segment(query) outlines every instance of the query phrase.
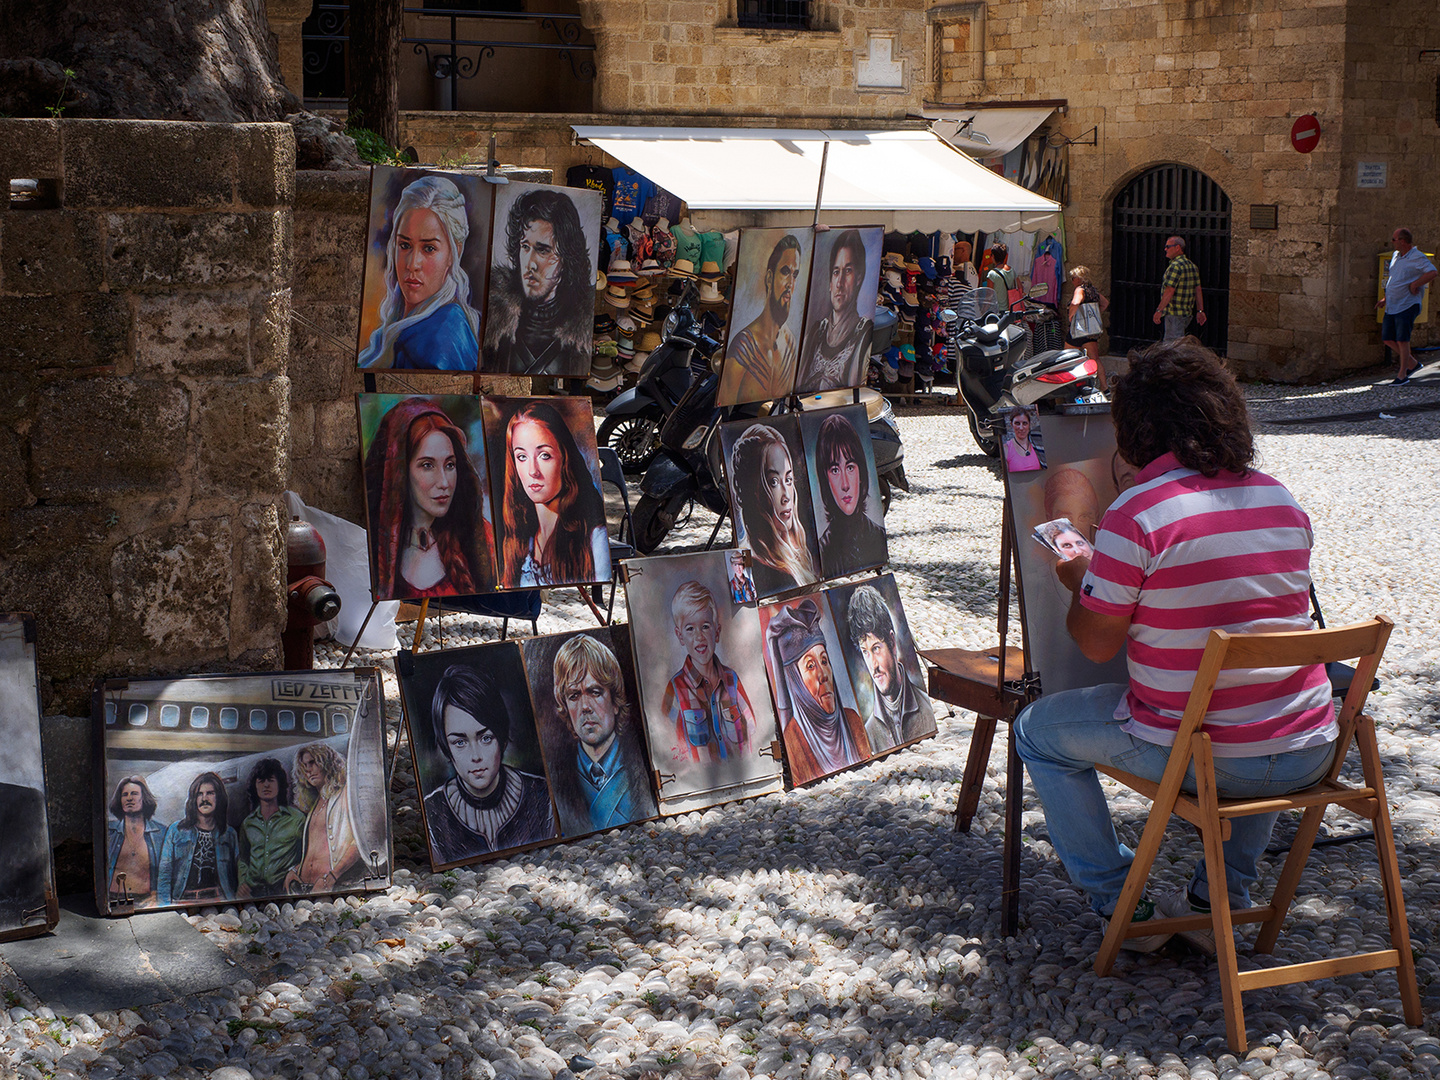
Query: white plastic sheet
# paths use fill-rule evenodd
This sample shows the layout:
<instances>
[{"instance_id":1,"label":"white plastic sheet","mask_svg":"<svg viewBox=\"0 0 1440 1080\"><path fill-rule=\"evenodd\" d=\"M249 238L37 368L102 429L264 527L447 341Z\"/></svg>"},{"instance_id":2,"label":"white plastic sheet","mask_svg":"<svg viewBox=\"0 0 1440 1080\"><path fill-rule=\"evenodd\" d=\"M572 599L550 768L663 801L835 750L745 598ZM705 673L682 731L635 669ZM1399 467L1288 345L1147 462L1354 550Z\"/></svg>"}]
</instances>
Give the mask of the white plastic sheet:
<instances>
[{"instance_id":1,"label":"white plastic sheet","mask_svg":"<svg viewBox=\"0 0 1440 1080\"><path fill-rule=\"evenodd\" d=\"M326 577L342 598L341 612L333 622L335 640L348 647L354 642L371 604L370 580L367 537L364 529L346 520L318 509L307 507L295 492L285 491L285 499L289 515L306 520L318 530L326 546ZM395 618L399 608L399 601L380 601L358 643L361 648L390 651L398 648Z\"/></svg>"}]
</instances>

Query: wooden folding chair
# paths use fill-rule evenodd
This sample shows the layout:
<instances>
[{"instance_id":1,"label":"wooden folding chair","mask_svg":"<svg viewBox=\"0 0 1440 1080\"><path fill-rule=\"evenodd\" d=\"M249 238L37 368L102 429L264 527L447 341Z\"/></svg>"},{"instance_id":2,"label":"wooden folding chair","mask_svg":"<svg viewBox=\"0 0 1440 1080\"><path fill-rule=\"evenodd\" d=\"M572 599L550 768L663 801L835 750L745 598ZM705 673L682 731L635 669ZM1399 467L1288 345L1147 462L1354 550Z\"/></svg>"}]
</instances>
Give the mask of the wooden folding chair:
<instances>
[{"instance_id":1,"label":"wooden folding chair","mask_svg":"<svg viewBox=\"0 0 1440 1080\"><path fill-rule=\"evenodd\" d=\"M1108 975L1124 938L1211 927L1216 941L1228 1044L1237 1055L1247 1050L1242 1000L1243 991L1376 970L1396 969L1407 1024L1420 1025L1421 1006L1405 913L1400 876L1373 719L1361 712L1394 623L1382 617L1345 627L1270 634L1234 635L1214 629L1209 636L1165 772L1158 783L1103 765L1098 770L1153 800L1154 804L1094 966L1098 975ZM1220 671L1235 668L1282 668L1352 659L1360 656L1340 713L1336 758L1326 777L1313 786L1287 795L1245 799L1224 799L1217 796L1211 739L1203 723ZM1232 926L1237 923L1262 923L1253 952L1268 953L1273 949L1326 809L1330 805L1340 806L1372 821L1390 930L1390 949L1242 972L1238 967ZM1229 906L1222 842L1229 837L1231 818L1294 809L1304 813L1270 903L1235 912ZM1211 912L1134 924L1131 920L1172 813L1180 815L1201 831L1210 890ZM1359 748L1364 785L1351 787L1338 780L1352 738ZM1193 758L1197 795L1184 794L1180 788Z\"/></svg>"}]
</instances>

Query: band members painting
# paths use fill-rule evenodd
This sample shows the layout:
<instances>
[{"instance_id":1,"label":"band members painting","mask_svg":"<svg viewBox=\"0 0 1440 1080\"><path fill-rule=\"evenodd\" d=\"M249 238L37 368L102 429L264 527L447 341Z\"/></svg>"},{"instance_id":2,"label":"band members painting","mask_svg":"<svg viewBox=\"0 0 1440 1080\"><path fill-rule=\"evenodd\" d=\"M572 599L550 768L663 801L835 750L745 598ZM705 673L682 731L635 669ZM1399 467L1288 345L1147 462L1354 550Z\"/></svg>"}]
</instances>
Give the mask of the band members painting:
<instances>
[{"instance_id":1,"label":"band members painting","mask_svg":"<svg viewBox=\"0 0 1440 1080\"><path fill-rule=\"evenodd\" d=\"M513 716L515 710L499 689L496 680L476 662L449 664L436 684L429 709L430 736L455 773L425 797L424 805L432 862L437 866L456 864L549 839L558 835L546 778L538 773L527 772L504 762L511 744L512 716L516 726L526 725L533 743L533 720L529 715ZM491 655L488 660L519 671L519 658L512 646L503 658Z\"/></svg>"},{"instance_id":2,"label":"band members painting","mask_svg":"<svg viewBox=\"0 0 1440 1080\"><path fill-rule=\"evenodd\" d=\"M211 903L234 900L237 892L239 843L235 829L228 824L228 800L223 779L212 771L198 773L189 786L184 818L174 822L168 828L161 852L157 888L157 905L162 907L176 904Z\"/></svg>"},{"instance_id":3,"label":"band members painting","mask_svg":"<svg viewBox=\"0 0 1440 1080\"><path fill-rule=\"evenodd\" d=\"M335 749L323 742L309 743L297 753L295 760L299 807L307 813L300 861L284 877L284 891L288 893L329 893L350 884L364 872L346 804L346 764Z\"/></svg>"},{"instance_id":4,"label":"band members painting","mask_svg":"<svg viewBox=\"0 0 1440 1080\"><path fill-rule=\"evenodd\" d=\"M590 372L595 290L595 270L598 259L601 195L585 189L511 183L498 195L490 297L484 343L484 370L524 375L582 377Z\"/></svg>"},{"instance_id":5,"label":"band members painting","mask_svg":"<svg viewBox=\"0 0 1440 1080\"><path fill-rule=\"evenodd\" d=\"M357 366L366 369L421 369L447 371L475 371L478 364L480 319L478 297L483 281L485 225L488 221L489 191L480 178L424 174L381 167L375 169L372 189L370 230L371 246L366 265L367 282L361 322L362 343ZM390 190L408 180L393 207L389 206ZM371 281L380 279L383 267L383 293L376 299Z\"/></svg>"},{"instance_id":6,"label":"band members painting","mask_svg":"<svg viewBox=\"0 0 1440 1080\"><path fill-rule=\"evenodd\" d=\"M542 717L541 735L563 836L572 837L656 816L657 811L645 755L630 704L635 698L633 687L611 645L622 631L614 629L527 640L523 646L532 696Z\"/></svg>"},{"instance_id":7,"label":"band members painting","mask_svg":"<svg viewBox=\"0 0 1440 1080\"><path fill-rule=\"evenodd\" d=\"M861 385L869 359L877 296L884 227L869 226L856 229L834 230L817 234L814 265L808 297L804 335L794 391L800 395Z\"/></svg>"},{"instance_id":8,"label":"band members painting","mask_svg":"<svg viewBox=\"0 0 1440 1080\"><path fill-rule=\"evenodd\" d=\"M737 254L735 298L732 308L730 331L717 399L722 406L767 400L789 395L794 385L799 336L803 321L804 300L814 234L811 229L742 229Z\"/></svg>"},{"instance_id":9,"label":"band members painting","mask_svg":"<svg viewBox=\"0 0 1440 1080\"><path fill-rule=\"evenodd\" d=\"M820 565L824 578L832 579L882 565L889 559L878 482L864 405L856 405L833 410L801 414L800 423L807 454L811 488L817 508Z\"/></svg>"},{"instance_id":10,"label":"band members painting","mask_svg":"<svg viewBox=\"0 0 1440 1080\"><path fill-rule=\"evenodd\" d=\"M306 820L306 815L290 804L290 779L282 763L277 758L267 757L260 760L251 771L247 789L251 810L242 822L240 831L244 846L240 862L238 899L245 900L284 893L285 875L300 859Z\"/></svg>"},{"instance_id":11,"label":"band members painting","mask_svg":"<svg viewBox=\"0 0 1440 1080\"><path fill-rule=\"evenodd\" d=\"M373 591L376 599L411 599L471 595L492 589L491 530L486 518L485 488L481 481L485 466L478 398L458 395L428 396L360 395L359 412L367 502Z\"/></svg>"},{"instance_id":12,"label":"band members painting","mask_svg":"<svg viewBox=\"0 0 1440 1080\"><path fill-rule=\"evenodd\" d=\"M861 584L831 588L826 595L841 636L846 666L856 693L857 708L865 715L865 729L873 751L878 753L936 733L933 707L924 690L924 679L892 576L886 575Z\"/></svg>"},{"instance_id":13,"label":"band members painting","mask_svg":"<svg viewBox=\"0 0 1440 1080\"><path fill-rule=\"evenodd\" d=\"M488 396L485 403L492 483L498 514L496 525L499 585L507 589L602 581L610 578L609 544L599 478L592 409L589 400L557 398L508 399Z\"/></svg>"},{"instance_id":14,"label":"band members painting","mask_svg":"<svg viewBox=\"0 0 1440 1080\"><path fill-rule=\"evenodd\" d=\"M801 450L799 429L792 414L753 423L740 419L719 429L730 482L731 505L735 507L735 538L738 545L751 551L751 577L760 596L770 596L820 580L819 553L815 544L814 515L810 505L810 483L805 474L805 459Z\"/></svg>"},{"instance_id":15,"label":"band members painting","mask_svg":"<svg viewBox=\"0 0 1440 1080\"><path fill-rule=\"evenodd\" d=\"M136 775L123 778L117 785L108 804L109 817L106 833L106 847L108 891L112 903L129 903L138 908L156 906L161 853L167 826L156 818L158 802L143 778Z\"/></svg>"}]
</instances>

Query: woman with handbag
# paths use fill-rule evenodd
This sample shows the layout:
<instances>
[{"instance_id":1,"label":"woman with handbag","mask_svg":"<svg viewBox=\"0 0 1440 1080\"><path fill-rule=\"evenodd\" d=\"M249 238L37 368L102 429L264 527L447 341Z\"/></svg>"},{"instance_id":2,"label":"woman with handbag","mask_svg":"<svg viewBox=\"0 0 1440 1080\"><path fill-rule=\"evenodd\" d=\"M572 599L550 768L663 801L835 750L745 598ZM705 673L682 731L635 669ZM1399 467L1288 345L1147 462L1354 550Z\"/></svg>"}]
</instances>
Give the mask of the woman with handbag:
<instances>
[{"instance_id":1,"label":"woman with handbag","mask_svg":"<svg viewBox=\"0 0 1440 1080\"><path fill-rule=\"evenodd\" d=\"M1091 283L1089 267L1078 265L1071 269L1069 277L1075 287L1069 308L1069 331L1070 344L1084 349L1089 358L1096 361L1097 371L1097 384L1100 390L1108 394L1108 382L1105 370L1099 359L1098 341L1103 331L1101 319L1101 313L1109 308L1109 300Z\"/></svg>"},{"instance_id":2,"label":"woman with handbag","mask_svg":"<svg viewBox=\"0 0 1440 1080\"><path fill-rule=\"evenodd\" d=\"M1024 293L1019 287L1017 276L1008 263L1008 248L1002 243L995 243L990 250L992 265L985 278L986 285L994 290L997 301L1002 310L1017 312L1024 310Z\"/></svg>"}]
</instances>

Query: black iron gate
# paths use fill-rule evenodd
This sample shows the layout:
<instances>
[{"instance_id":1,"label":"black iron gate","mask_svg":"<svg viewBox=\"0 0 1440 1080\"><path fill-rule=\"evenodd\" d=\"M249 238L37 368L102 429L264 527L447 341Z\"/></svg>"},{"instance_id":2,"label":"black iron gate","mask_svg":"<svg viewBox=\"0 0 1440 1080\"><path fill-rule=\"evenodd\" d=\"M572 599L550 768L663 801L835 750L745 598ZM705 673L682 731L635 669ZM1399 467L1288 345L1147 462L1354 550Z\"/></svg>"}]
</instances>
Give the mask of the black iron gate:
<instances>
[{"instance_id":1,"label":"black iron gate","mask_svg":"<svg viewBox=\"0 0 1440 1080\"><path fill-rule=\"evenodd\" d=\"M1207 321L1205 327L1191 326L1205 345L1224 355L1228 336L1228 292L1230 257L1231 201L1214 181L1196 169L1169 163L1149 170L1136 177L1114 200L1111 270L1110 351L1118 354L1159 339L1162 329L1151 321L1161 296L1161 283L1167 263L1163 241L1174 234L1186 241L1187 255L1199 269Z\"/></svg>"}]
</instances>

